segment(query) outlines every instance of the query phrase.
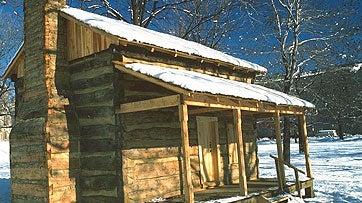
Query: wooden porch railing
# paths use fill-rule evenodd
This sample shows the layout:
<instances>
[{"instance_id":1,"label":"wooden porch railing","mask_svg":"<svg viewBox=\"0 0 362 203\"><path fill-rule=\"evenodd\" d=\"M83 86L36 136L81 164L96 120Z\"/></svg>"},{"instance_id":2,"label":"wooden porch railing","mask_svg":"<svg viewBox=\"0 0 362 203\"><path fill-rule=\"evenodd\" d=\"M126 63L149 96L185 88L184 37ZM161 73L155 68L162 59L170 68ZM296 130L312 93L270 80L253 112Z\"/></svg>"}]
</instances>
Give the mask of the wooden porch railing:
<instances>
[{"instance_id":1,"label":"wooden porch railing","mask_svg":"<svg viewBox=\"0 0 362 203\"><path fill-rule=\"evenodd\" d=\"M283 160L279 159L279 158L272 155L269 156L275 160L275 161L277 172L278 183L279 187L281 190L282 191L284 190L285 182L285 177L280 177L282 176L280 170L280 165L278 164L283 164L294 170L295 179L296 189L298 193L298 197L302 197L301 192L301 186L299 178L299 176L298 172L299 172L306 175L306 172L300 169L299 169L291 164L286 162Z\"/></svg>"}]
</instances>

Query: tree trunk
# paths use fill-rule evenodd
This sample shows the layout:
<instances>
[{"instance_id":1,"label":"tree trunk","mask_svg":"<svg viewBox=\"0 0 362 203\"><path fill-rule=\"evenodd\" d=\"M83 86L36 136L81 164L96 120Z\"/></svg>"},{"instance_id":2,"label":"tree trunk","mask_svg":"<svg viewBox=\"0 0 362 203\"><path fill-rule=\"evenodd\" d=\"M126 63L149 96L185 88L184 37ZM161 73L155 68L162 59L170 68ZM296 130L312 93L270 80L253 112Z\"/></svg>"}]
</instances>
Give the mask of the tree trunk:
<instances>
[{"instance_id":1,"label":"tree trunk","mask_svg":"<svg viewBox=\"0 0 362 203\"><path fill-rule=\"evenodd\" d=\"M291 139L290 130L290 121L288 117L284 117L284 121L283 136L283 159L288 163L290 163L290 137Z\"/></svg>"},{"instance_id":2,"label":"tree trunk","mask_svg":"<svg viewBox=\"0 0 362 203\"><path fill-rule=\"evenodd\" d=\"M299 153L303 153L305 151L304 148L305 150L304 142L305 144L304 140L304 137L302 131L303 130L302 127L301 119L298 115L298 128L299 144Z\"/></svg>"},{"instance_id":3,"label":"tree trunk","mask_svg":"<svg viewBox=\"0 0 362 203\"><path fill-rule=\"evenodd\" d=\"M340 116L338 116L337 121L337 133L340 139L343 140L344 140L342 126L342 124Z\"/></svg>"}]
</instances>

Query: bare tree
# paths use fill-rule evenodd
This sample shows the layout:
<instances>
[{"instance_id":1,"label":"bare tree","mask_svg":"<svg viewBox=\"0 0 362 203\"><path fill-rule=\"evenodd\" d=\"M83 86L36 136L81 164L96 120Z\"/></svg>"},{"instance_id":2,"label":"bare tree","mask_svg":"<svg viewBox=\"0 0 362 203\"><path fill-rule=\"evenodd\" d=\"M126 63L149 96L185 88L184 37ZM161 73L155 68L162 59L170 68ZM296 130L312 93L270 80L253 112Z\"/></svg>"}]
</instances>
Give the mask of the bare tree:
<instances>
[{"instance_id":1,"label":"bare tree","mask_svg":"<svg viewBox=\"0 0 362 203\"><path fill-rule=\"evenodd\" d=\"M132 24L144 27L149 27L152 21L156 21L160 19L163 20L167 12L174 9L179 5L191 0L127 0L119 1L97 0L70 0L69 4L74 4L78 3L81 8L89 11L99 13L106 16L115 18Z\"/></svg>"},{"instance_id":2,"label":"bare tree","mask_svg":"<svg viewBox=\"0 0 362 203\"><path fill-rule=\"evenodd\" d=\"M21 11L22 7L21 8L22 2L20 1L6 1L4 0L0 2L0 16L2 20L0 22L0 69L3 74L8 64L12 60L11 56L15 53L22 40L23 35L22 28L22 19L23 19ZM12 121L12 117L14 113L14 96L13 87L10 81L1 79L0 80L0 137L8 137L3 134L7 134L11 127Z\"/></svg>"},{"instance_id":3,"label":"bare tree","mask_svg":"<svg viewBox=\"0 0 362 203\"><path fill-rule=\"evenodd\" d=\"M202 1L191 1L181 5L176 9L174 10L177 20L173 19L173 27L169 28L171 33L185 39L191 40L219 50L228 51L230 38L243 28L243 22L245 19L244 12L242 12L243 7L248 4L246 1L234 0L206 0Z\"/></svg>"},{"instance_id":4,"label":"bare tree","mask_svg":"<svg viewBox=\"0 0 362 203\"><path fill-rule=\"evenodd\" d=\"M130 23L144 27L148 27L175 35L185 39L194 41L216 49L220 49L227 52L233 52L232 47L234 47L228 43L233 40L231 38L237 36L236 32L243 28L243 22L246 18L243 8L252 4L246 0L205 0L201 1L189 0L131 0L118 1L98 0L71 0L69 3L91 12L94 12Z\"/></svg>"},{"instance_id":5,"label":"bare tree","mask_svg":"<svg viewBox=\"0 0 362 203\"><path fill-rule=\"evenodd\" d=\"M360 1L353 1L332 2L324 0L312 0L308 1L296 0L269 0L269 2L255 3L253 9L248 11L252 16L251 27L261 32L255 32L247 45L244 44L242 51L250 57L259 57L267 63L267 66L273 68L275 72L283 73L282 83L279 89L288 94L299 94L309 87L308 85L302 86L298 86L298 81L302 72L312 69L319 68L326 68L340 64L345 63L357 62L361 60L361 54L355 49L349 49L346 45L351 44L354 40L355 44L360 44L361 40L360 35L360 29L361 15L358 11L361 5ZM283 156L286 161L290 161L290 123L288 118L284 116L283 141Z\"/></svg>"}]
</instances>

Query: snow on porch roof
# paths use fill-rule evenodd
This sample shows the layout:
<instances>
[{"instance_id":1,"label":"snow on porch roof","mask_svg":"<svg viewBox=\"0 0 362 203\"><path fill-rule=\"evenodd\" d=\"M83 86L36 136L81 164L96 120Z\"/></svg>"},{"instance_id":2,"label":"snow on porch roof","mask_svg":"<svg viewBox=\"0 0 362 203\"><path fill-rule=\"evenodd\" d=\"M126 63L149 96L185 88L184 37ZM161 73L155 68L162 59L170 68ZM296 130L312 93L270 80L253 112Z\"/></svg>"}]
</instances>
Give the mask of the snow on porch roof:
<instances>
[{"instance_id":1,"label":"snow on porch roof","mask_svg":"<svg viewBox=\"0 0 362 203\"><path fill-rule=\"evenodd\" d=\"M124 22L88 12L74 8L68 7L61 10L64 13L69 15L91 27L96 28L110 34L127 40L128 41L148 44L170 50L177 51L205 58L217 60L241 67L264 73L267 72L267 69L259 65L228 55L224 53L205 46L194 42L185 40L168 34L162 33Z\"/></svg>"},{"instance_id":2,"label":"snow on porch roof","mask_svg":"<svg viewBox=\"0 0 362 203\"><path fill-rule=\"evenodd\" d=\"M278 105L287 105L311 108L315 107L312 103L284 93L258 85L245 83L217 77L195 72L191 71L174 69L151 65L136 63L126 64L125 67L133 71L141 73L171 84L181 87L181 88L195 92L200 92L209 93L217 95L223 95L268 102L274 103Z\"/></svg>"}]
</instances>

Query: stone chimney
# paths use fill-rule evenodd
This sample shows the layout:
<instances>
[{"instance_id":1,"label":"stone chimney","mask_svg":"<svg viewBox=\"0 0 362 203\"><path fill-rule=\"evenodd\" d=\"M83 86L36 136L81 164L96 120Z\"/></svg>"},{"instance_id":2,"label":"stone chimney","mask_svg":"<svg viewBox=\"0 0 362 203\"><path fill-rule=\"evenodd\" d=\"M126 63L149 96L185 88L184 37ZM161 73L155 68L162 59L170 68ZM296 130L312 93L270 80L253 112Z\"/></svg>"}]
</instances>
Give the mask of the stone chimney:
<instances>
[{"instance_id":1,"label":"stone chimney","mask_svg":"<svg viewBox=\"0 0 362 203\"><path fill-rule=\"evenodd\" d=\"M59 10L66 5L66 0L24 0L24 31L25 37L24 41L25 59L24 76L16 83L22 94L18 106L18 111L15 124L10 136L11 154L11 174L12 202L76 202L75 187L75 179L70 177L69 168L70 163L69 152L69 141L68 126L64 109L68 102L64 95L67 84L66 70L67 64L65 47L66 43L65 36L65 23L62 19L58 18Z\"/></svg>"}]
</instances>

